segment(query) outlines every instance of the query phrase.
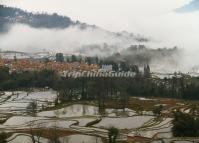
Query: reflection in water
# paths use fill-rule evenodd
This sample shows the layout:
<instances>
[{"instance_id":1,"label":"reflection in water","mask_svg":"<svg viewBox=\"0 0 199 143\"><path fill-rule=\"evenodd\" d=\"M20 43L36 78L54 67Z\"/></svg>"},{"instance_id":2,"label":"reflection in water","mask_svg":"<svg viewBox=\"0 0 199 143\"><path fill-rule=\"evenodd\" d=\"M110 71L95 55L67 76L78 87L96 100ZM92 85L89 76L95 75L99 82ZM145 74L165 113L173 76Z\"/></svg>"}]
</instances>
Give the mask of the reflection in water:
<instances>
[{"instance_id":1,"label":"reflection in water","mask_svg":"<svg viewBox=\"0 0 199 143\"><path fill-rule=\"evenodd\" d=\"M153 119L153 117L151 116L136 116L132 117L121 117L119 118L115 117L113 118L105 117L101 119L103 120L94 126L98 127L107 128L113 126L120 129L129 129L141 127L143 124L151 119Z\"/></svg>"},{"instance_id":2,"label":"reflection in water","mask_svg":"<svg viewBox=\"0 0 199 143\"><path fill-rule=\"evenodd\" d=\"M92 116L99 115L98 108L94 106L88 105L77 104L73 105L60 109L52 111L44 111L37 114L39 116L53 117L56 116L61 118L62 117L76 117L89 115Z\"/></svg>"}]
</instances>

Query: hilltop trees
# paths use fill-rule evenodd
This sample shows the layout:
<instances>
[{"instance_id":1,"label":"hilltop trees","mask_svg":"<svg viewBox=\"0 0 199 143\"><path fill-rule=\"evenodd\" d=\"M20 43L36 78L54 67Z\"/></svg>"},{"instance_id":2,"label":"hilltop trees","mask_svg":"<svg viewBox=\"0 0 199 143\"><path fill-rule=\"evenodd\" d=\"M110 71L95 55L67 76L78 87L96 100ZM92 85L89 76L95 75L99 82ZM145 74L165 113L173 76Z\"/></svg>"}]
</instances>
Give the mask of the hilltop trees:
<instances>
[{"instance_id":1,"label":"hilltop trees","mask_svg":"<svg viewBox=\"0 0 199 143\"><path fill-rule=\"evenodd\" d=\"M65 16L61 16L56 13L51 14L43 13L36 13L36 14L29 12L27 12L17 8L5 7L7 6L0 5L0 17L1 21L0 25L1 25L3 26L7 24L19 23L26 24L33 27L38 28L66 28L73 24L76 24L70 18ZM11 23L11 20L7 20L7 17L15 18L20 17L24 17L15 21L13 19ZM2 27L0 26L0 32L2 29Z\"/></svg>"}]
</instances>

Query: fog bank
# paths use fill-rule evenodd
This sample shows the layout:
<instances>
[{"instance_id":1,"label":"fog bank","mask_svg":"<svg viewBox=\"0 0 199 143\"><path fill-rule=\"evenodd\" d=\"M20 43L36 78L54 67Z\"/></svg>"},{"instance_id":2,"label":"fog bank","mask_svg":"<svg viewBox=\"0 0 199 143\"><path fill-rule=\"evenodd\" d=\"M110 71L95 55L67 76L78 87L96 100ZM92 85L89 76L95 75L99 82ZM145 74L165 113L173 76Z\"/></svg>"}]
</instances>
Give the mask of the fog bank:
<instances>
[{"instance_id":1,"label":"fog bank","mask_svg":"<svg viewBox=\"0 0 199 143\"><path fill-rule=\"evenodd\" d=\"M16 51L34 53L38 52L47 51L54 53L61 52L67 54L80 54L88 56L98 56L102 57L111 55L118 52L123 52L131 45L140 44L144 44L148 48L154 49L167 47L171 48L178 45L177 44L173 45L169 41L164 42L153 39L147 42L139 42L136 40L134 35L130 35L127 33L123 32L122 35L123 36L100 29L87 28L83 30L77 26L70 27L65 29L40 29L32 28L26 25L19 24L11 26L9 32L0 35L0 49L4 51ZM186 72L191 71L194 66L197 72L199 62L198 64L199 59L197 54L198 50L194 48L185 48L181 45L178 47L180 52L179 52L163 57L159 55L152 54L153 58L150 63L151 67L157 71L168 72L181 71ZM132 55L128 55L129 57ZM144 54L147 55L147 53Z\"/></svg>"}]
</instances>

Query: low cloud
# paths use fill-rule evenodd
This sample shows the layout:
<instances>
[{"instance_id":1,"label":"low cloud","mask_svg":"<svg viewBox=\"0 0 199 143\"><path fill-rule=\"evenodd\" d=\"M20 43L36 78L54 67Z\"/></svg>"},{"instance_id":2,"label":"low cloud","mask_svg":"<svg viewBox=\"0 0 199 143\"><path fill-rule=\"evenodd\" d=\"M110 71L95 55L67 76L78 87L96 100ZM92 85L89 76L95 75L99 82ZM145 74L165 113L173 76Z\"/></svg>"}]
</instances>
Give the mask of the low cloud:
<instances>
[{"instance_id":1,"label":"low cloud","mask_svg":"<svg viewBox=\"0 0 199 143\"><path fill-rule=\"evenodd\" d=\"M172 48L174 46L179 44L175 44L178 40L174 41L170 41L169 44L163 41L159 42L155 41L155 40L143 43L137 41L133 35L130 36L128 33L123 32L122 35L123 36L100 29L87 28L83 30L77 26L70 27L65 29L40 29L32 28L26 25L18 24L10 27L9 31L0 35L0 50L7 51L16 51L34 53L38 52L47 51L54 53L58 52L62 52L68 54L82 54L88 56L110 56L111 54L123 51L132 45L140 44L144 44L148 48L152 48L154 49L168 47ZM152 60L151 64L153 69L157 69L159 71L185 71L183 72L191 71L193 66L197 67L198 65L199 58L197 54L198 52L197 47L194 51L194 48L180 48L180 53L176 53L170 58L164 58L159 57L158 60ZM187 37L188 42L192 38ZM183 46L187 46L186 44Z\"/></svg>"},{"instance_id":2,"label":"low cloud","mask_svg":"<svg viewBox=\"0 0 199 143\"><path fill-rule=\"evenodd\" d=\"M104 49L104 45L109 45L113 46L107 54L110 54L114 52L118 52L126 47L130 46L129 45L138 43L134 37L135 36L130 36L123 33L122 36L115 33L113 33L97 28L90 28L82 29L77 26L73 26L65 29L38 29L27 26L27 25L18 24L12 26L8 32L0 35L0 49L6 51L18 51L36 53L34 52L48 51L56 53L56 52L71 53L80 53L92 55L98 55L102 54L100 50L97 53L96 49L94 54L92 51L88 51L87 48L85 47L91 47L96 45L100 47L99 49L103 50L105 55L106 51L106 46ZM87 53L84 49L89 52Z\"/></svg>"}]
</instances>

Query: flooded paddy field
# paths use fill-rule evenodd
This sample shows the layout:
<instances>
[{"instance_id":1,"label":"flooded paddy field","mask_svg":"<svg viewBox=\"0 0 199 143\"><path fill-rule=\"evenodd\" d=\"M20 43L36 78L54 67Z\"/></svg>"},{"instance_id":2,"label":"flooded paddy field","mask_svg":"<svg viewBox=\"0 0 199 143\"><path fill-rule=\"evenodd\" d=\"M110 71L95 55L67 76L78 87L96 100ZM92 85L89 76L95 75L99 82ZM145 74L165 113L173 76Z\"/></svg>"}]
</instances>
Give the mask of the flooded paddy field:
<instances>
[{"instance_id":1,"label":"flooded paddy field","mask_svg":"<svg viewBox=\"0 0 199 143\"><path fill-rule=\"evenodd\" d=\"M86 102L86 104L76 102L64 105L57 108L55 102L57 99L57 92L52 90L39 91L37 90L32 92L19 91L11 92L5 92L0 95L0 132L4 132L8 134L7 141L10 143L29 143L33 142L33 137L36 141L39 135L39 141L43 143L48 143L52 136L55 136L62 143L105 143L108 138L108 131L111 126L119 129L119 134L116 141L123 142L130 142L135 141L137 136L149 139L151 143L152 141L161 142L162 139L172 141L173 136L171 131L172 125L171 123L172 119L170 115L172 111L179 109L184 112L190 113L189 104L183 101L171 99L146 98L142 97L131 97L127 107L123 109L113 108L114 103L111 106L111 102L107 102L107 106L102 115L97 105ZM162 116L157 116L153 114L152 109L160 105L163 105ZM29 108L32 102L37 103L37 107L33 111ZM183 140L177 140L174 142L183 142ZM185 139L184 142L188 142Z\"/></svg>"}]
</instances>

